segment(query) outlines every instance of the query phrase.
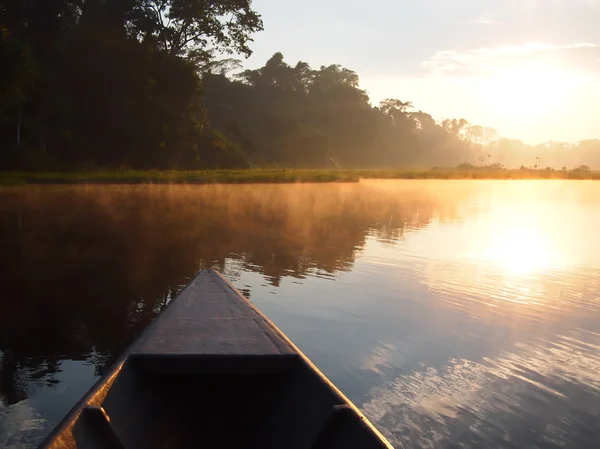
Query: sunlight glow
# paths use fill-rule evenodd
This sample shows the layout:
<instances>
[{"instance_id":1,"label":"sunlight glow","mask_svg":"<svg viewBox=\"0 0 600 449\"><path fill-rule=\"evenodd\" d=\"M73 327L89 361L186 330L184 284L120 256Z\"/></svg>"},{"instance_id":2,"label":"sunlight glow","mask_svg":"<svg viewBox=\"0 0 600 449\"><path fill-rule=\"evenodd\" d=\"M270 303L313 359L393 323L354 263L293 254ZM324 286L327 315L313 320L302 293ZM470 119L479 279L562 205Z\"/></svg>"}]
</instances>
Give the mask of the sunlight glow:
<instances>
[{"instance_id":1,"label":"sunlight glow","mask_svg":"<svg viewBox=\"0 0 600 449\"><path fill-rule=\"evenodd\" d=\"M493 235L489 247L485 250L484 257L490 261L499 265L508 273L516 275L522 275L545 269L550 264L554 258L549 249L552 245L546 241L546 236L542 233L533 229L515 227L506 229Z\"/></svg>"},{"instance_id":2,"label":"sunlight glow","mask_svg":"<svg viewBox=\"0 0 600 449\"><path fill-rule=\"evenodd\" d=\"M482 95L489 103L489 107L495 110L497 114L525 119L532 119L549 116L564 107L571 91L577 85L577 76L554 67L535 64L525 64L527 65L514 66L500 72L484 81Z\"/></svg>"},{"instance_id":3,"label":"sunlight glow","mask_svg":"<svg viewBox=\"0 0 600 449\"><path fill-rule=\"evenodd\" d=\"M486 225L482 222L483 229L474 229L479 235L474 246L471 250L476 259L485 261L497 266L508 276L523 276L565 267L573 262L575 246L566 242L578 236L565 235L564 223L555 217L556 211L543 195L552 196L551 189L542 194L541 184L534 182L520 185L511 185L510 194L497 198L494 210Z\"/></svg>"}]
</instances>

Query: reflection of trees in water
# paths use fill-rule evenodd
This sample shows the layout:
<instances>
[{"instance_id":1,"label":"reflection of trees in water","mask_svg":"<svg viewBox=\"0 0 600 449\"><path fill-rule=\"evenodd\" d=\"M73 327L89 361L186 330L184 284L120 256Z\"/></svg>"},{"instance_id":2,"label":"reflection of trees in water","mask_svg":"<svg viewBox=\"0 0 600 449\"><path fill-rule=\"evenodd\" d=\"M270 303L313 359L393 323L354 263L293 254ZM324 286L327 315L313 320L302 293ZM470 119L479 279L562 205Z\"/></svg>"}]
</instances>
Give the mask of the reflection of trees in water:
<instances>
[{"instance_id":1,"label":"reflection of trees in water","mask_svg":"<svg viewBox=\"0 0 600 449\"><path fill-rule=\"evenodd\" d=\"M368 235L388 240L398 239L409 229L427 225L439 210L440 201L454 202L466 193L464 189L442 197L427 183L399 183L396 188L361 184L250 186L115 186L0 189L0 290L0 349L3 353L1 394L8 403L27 397L27 388L37 379L50 378L62 359L82 359L93 347L97 353L118 355L125 348L197 269L209 266L224 269L226 260L239 260L241 270L260 272L274 287L286 276L302 278L316 271L332 274L350 270ZM99 374L111 358L102 356L97 362Z\"/></svg>"},{"instance_id":2,"label":"reflection of trees in water","mask_svg":"<svg viewBox=\"0 0 600 449\"><path fill-rule=\"evenodd\" d=\"M61 362L56 354L49 358L41 356L35 358L14 354L10 349L0 353L0 400L5 406L17 403L31 396L32 392L45 386L51 386L60 382L55 376L62 371ZM83 354L75 359L82 360L94 366L94 376L102 376L106 367L111 363L113 358L111 354L92 352Z\"/></svg>"}]
</instances>

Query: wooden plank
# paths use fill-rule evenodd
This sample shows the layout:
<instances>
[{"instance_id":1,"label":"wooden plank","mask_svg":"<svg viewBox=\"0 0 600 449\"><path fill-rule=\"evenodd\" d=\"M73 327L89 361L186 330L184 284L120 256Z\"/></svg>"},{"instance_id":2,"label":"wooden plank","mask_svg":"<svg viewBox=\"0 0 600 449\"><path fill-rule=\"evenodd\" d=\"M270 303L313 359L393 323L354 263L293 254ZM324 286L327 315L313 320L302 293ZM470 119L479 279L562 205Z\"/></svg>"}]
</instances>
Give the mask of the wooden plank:
<instances>
[{"instance_id":1,"label":"wooden plank","mask_svg":"<svg viewBox=\"0 0 600 449\"><path fill-rule=\"evenodd\" d=\"M158 317L132 350L132 355L168 355L172 357L179 355L239 355L246 356L285 355L297 353L263 317L248 300L243 297L218 273L208 269L199 273Z\"/></svg>"}]
</instances>

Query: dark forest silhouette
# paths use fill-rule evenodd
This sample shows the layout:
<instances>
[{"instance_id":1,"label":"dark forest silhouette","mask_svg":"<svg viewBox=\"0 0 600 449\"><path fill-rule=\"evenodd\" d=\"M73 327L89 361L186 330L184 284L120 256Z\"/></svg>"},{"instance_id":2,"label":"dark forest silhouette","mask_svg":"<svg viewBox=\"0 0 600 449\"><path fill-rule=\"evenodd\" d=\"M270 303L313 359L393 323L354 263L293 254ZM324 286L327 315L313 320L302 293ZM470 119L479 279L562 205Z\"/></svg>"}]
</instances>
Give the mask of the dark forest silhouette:
<instances>
[{"instance_id":1,"label":"dark forest silhouette","mask_svg":"<svg viewBox=\"0 0 600 449\"><path fill-rule=\"evenodd\" d=\"M587 140L574 145L554 141L533 147L516 140L499 138L493 129L474 125L461 118L439 122L425 112L414 109L410 101L387 99L373 107L355 72L335 64L314 69L302 61L290 66L278 52L259 69L242 71L238 59L220 59L224 53L250 55L251 36L263 28L259 14L251 9L251 1L105 0L0 0L0 169L53 170L108 168L242 168L250 165L325 168L427 168L462 164L570 168L582 165L600 167L600 141Z\"/></svg>"}]
</instances>

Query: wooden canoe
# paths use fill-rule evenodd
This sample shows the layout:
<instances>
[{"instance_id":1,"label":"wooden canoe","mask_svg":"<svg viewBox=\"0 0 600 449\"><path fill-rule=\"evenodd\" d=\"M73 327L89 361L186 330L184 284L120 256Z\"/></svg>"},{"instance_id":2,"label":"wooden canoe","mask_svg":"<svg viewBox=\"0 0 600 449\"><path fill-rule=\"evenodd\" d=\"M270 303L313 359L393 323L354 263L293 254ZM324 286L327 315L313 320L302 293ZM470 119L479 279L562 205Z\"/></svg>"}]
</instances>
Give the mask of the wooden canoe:
<instances>
[{"instance_id":1,"label":"wooden canoe","mask_svg":"<svg viewBox=\"0 0 600 449\"><path fill-rule=\"evenodd\" d=\"M180 448L293 449L390 449L391 445L344 395L333 385L281 331L216 271L201 271L157 317L105 375L71 411L39 448L124 449Z\"/></svg>"}]
</instances>

